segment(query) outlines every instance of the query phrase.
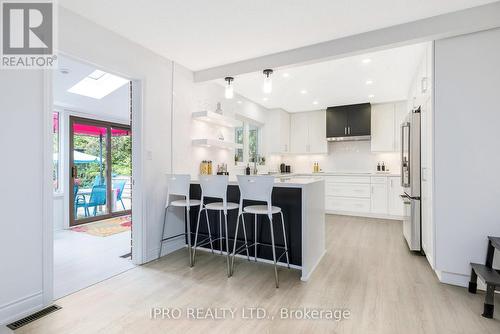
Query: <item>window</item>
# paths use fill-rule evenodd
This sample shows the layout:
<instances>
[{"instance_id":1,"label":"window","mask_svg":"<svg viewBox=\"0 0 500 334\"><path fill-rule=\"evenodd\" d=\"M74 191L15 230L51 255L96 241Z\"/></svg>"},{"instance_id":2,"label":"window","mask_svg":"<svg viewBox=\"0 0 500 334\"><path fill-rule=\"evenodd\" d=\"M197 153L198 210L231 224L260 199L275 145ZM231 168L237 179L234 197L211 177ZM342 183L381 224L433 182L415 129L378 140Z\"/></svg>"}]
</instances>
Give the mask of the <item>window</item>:
<instances>
[{"instance_id":1,"label":"window","mask_svg":"<svg viewBox=\"0 0 500 334\"><path fill-rule=\"evenodd\" d=\"M253 125L249 125L249 133L248 138L249 138L248 142L249 160L251 162L255 162L255 158L256 159L258 160L259 150L259 134L260 130L257 126Z\"/></svg>"},{"instance_id":2,"label":"window","mask_svg":"<svg viewBox=\"0 0 500 334\"><path fill-rule=\"evenodd\" d=\"M237 127L239 128L235 128L235 143L243 145L244 143L244 139L243 141L244 135L244 127ZM239 162L241 163L245 161L243 161L244 154L243 153L243 149L242 147L240 148L236 148L235 151L235 162L236 164Z\"/></svg>"},{"instance_id":3,"label":"window","mask_svg":"<svg viewBox=\"0 0 500 334\"><path fill-rule=\"evenodd\" d=\"M60 116L58 112L53 112L53 129L52 133L53 139L53 186L54 192L59 192L60 188Z\"/></svg>"},{"instance_id":4,"label":"window","mask_svg":"<svg viewBox=\"0 0 500 334\"><path fill-rule=\"evenodd\" d=\"M245 165L249 163L253 163L256 158L258 163L260 163L264 160L260 158L261 148L261 127L253 123L248 122L244 122L242 127L235 128L235 143L243 146L235 148L235 165Z\"/></svg>"}]
</instances>

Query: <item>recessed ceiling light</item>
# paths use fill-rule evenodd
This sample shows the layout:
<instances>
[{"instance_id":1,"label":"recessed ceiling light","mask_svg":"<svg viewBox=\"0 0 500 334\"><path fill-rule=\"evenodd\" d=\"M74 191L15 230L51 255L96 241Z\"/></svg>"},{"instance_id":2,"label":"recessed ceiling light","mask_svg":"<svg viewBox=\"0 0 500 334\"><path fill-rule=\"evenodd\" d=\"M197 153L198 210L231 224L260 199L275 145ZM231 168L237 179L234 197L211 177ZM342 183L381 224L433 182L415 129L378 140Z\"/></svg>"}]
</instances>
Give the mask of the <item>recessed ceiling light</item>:
<instances>
[{"instance_id":1,"label":"recessed ceiling light","mask_svg":"<svg viewBox=\"0 0 500 334\"><path fill-rule=\"evenodd\" d=\"M129 82L129 80L98 70L96 70L77 83L66 91L72 93L97 99L101 99Z\"/></svg>"},{"instance_id":2,"label":"recessed ceiling light","mask_svg":"<svg viewBox=\"0 0 500 334\"><path fill-rule=\"evenodd\" d=\"M300 93L302 94L306 94L309 92L306 90L301 90Z\"/></svg>"},{"instance_id":3,"label":"recessed ceiling light","mask_svg":"<svg viewBox=\"0 0 500 334\"><path fill-rule=\"evenodd\" d=\"M318 103L318 101L313 101L312 103L313 105L317 105Z\"/></svg>"},{"instance_id":4,"label":"recessed ceiling light","mask_svg":"<svg viewBox=\"0 0 500 334\"><path fill-rule=\"evenodd\" d=\"M288 78L290 76L289 73L286 72L282 74L283 79L284 78Z\"/></svg>"},{"instance_id":5,"label":"recessed ceiling light","mask_svg":"<svg viewBox=\"0 0 500 334\"><path fill-rule=\"evenodd\" d=\"M372 85L373 84L373 80L368 80L364 83L366 83L366 85Z\"/></svg>"},{"instance_id":6,"label":"recessed ceiling light","mask_svg":"<svg viewBox=\"0 0 500 334\"><path fill-rule=\"evenodd\" d=\"M375 95L374 94L370 94L368 97L369 99L370 97L370 99L375 97Z\"/></svg>"},{"instance_id":7,"label":"recessed ceiling light","mask_svg":"<svg viewBox=\"0 0 500 334\"><path fill-rule=\"evenodd\" d=\"M237 101L238 104L242 104L242 101L240 100Z\"/></svg>"},{"instance_id":8,"label":"recessed ceiling light","mask_svg":"<svg viewBox=\"0 0 500 334\"><path fill-rule=\"evenodd\" d=\"M265 97L261 99L264 101L268 101L268 99L269 98Z\"/></svg>"},{"instance_id":9,"label":"recessed ceiling light","mask_svg":"<svg viewBox=\"0 0 500 334\"><path fill-rule=\"evenodd\" d=\"M363 65L364 64L367 64L371 62L372 60L370 58L366 58L362 60Z\"/></svg>"}]
</instances>

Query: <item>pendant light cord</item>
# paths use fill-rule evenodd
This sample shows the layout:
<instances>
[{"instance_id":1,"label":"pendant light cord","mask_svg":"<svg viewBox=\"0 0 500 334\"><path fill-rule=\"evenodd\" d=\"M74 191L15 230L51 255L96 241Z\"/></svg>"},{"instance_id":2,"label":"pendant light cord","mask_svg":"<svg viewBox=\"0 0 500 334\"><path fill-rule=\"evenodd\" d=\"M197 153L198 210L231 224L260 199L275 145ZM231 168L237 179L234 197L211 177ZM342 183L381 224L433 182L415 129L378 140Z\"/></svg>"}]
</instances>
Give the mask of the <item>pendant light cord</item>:
<instances>
[{"instance_id":1,"label":"pendant light cord","mask_svg":"<svg viewBox=\"0 0 500 334\"><path fill-rule=\"evenodd\" d=\"M170 156L171 154L170 161L170 171L172 175L174 173L173 164L174 159L173 146L173 135L174 107L174 74L175 64L173 60L172 62L171 77L171 100L170 127Z\"/></svg>"}]
</instances>

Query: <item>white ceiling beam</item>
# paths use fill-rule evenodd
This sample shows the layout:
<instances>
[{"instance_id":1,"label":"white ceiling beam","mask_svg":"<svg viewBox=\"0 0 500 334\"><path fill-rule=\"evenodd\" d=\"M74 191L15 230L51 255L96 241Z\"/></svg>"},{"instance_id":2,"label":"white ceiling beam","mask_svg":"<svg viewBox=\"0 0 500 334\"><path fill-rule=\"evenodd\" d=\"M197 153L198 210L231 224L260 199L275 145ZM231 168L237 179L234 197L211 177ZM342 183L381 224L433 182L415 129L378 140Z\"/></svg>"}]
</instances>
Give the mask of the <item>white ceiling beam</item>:
<instances>
[{"instance_id":1,"label":"white ceiling beam","mask_svg":"<svg viewBox=\"0 0 500 334\"><path fill-rule=\"evenodd\" d=\"M338 58L400 46L416 43L446 38L500 27L500 1L485 5L402 24L320 43L246 60L194 72L194 82L200 82L262 70L266 68L281 68L293 65L310 63Z\"/></svg>"}]
</instances>

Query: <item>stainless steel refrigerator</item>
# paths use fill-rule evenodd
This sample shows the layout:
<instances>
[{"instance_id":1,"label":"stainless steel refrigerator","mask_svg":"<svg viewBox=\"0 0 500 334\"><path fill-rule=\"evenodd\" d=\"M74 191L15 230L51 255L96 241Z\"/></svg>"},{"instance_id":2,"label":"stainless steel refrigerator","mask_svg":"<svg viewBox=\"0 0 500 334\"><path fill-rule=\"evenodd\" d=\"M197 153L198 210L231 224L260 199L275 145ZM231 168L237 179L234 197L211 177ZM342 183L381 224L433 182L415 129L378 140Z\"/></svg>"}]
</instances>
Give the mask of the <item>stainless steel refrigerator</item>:
<instances>
[{"instance_id":1,"label":"stainless steel refrigerator","mask_svg":"<svg viewBox=\"0 0 500 334\"><path fill-rule=\"evenodd\" d=\"M410 250L422 252L421 243L421 118L420 107L414 109L410 112L401 126L401 134L402 138L401 145L401 179L403 190L401 197L404 203L403 233Z\"/></svg>"}]
</instances>

